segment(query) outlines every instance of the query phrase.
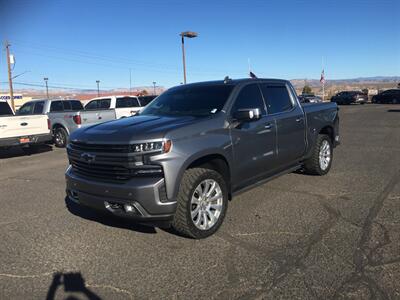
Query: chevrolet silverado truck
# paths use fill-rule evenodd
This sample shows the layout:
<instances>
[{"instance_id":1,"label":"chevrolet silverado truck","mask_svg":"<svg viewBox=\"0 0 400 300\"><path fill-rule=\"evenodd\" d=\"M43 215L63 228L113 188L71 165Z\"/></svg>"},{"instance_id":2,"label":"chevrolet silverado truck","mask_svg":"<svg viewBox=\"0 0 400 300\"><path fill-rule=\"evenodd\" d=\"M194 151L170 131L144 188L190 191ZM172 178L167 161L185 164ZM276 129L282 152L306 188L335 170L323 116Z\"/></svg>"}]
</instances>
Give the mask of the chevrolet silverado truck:
<instances>
[{"instance_id":1,"label":"chevrolet silverado truck","mask_svg":"<svg viewBox=\"0 0 400 300\"><path fill-rule=\"evenodd\" d=\"M112 121L80 129L72 134L67 150L70 165L66 171L66 195L71 201L121 217L129 217L139 222L166 220L178 233L197 239L206 237L216 232L221 225L227 212L228 201L239 193L278 176L298 170L308 174L325 175L331 169L334 147L339 144L339 117L337 103L320 103L300 104L295 91L289 81L274 79L247 79L233 80L225 77L225 80L182 85L168 90L159 96L134 117Z\"/></svg>"},{"instance_id":2,"label":"chevrolet silverado truck","mask_svg":"<svg viewBox=\"0 0 400 300\"><path fill-rule=\"evenodd\" d=\"M50 132L50 122L47 116L36 115L34 116L15 116L14 112L6 100L0 100L0 148L6 148L14 146L31 146L51 141L52 138Z\"/></svg>"}]
</instances>

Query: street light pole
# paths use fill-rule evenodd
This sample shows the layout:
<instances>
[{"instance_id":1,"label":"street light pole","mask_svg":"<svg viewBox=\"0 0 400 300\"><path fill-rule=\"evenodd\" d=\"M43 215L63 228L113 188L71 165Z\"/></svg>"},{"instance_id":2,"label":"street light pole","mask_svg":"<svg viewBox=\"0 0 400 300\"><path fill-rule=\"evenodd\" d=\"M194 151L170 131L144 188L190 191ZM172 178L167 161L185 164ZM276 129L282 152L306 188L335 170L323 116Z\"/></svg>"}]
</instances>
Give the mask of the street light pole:
<instances>
[{"instance_id":1,"label":"street light pole","mask_svg":"<svg viewBox=\"0 0 400 300\"><path fill-rule=\"evenodd\" d=\"M99 85L100 81L98 80L96 80L97 86L97 90L98 98L100 96L99 89Z\"/></svg>"},{"instance_id":2,"label":"street light pole","mask_svg":"<svg viewBox=\"0 0 400 300\"><path fill-rule=\"evenodd\" d=\"M15 112L15 106L13 93L12 74L10 56L10 54L9 49L10 45L7 40L5 43L5 45L7 58L8 72L9 85L10 95L10 100L12 108Z\"/></svg>"},{"instance_id":3,"label":"street light pole","mask_svg":"<svg viewBox=\"0 0 400 300\"><path fill-rule=\"evenodd\" d=\"M185 54L184 41L184 37L190 38L194 38L198 36L199 35L195 32L186 31L180 33L181 38L182 50L183 69L184 80L184 84L186 84L186 69Z\"/></svg>"},{"instance_id":4,"label":"street light pole","mask_svg":"<svg viewBox=\"0 0 400 300\"><path fill-rule=\"evenodd\" d=\"M48 78L46 77L44 78L46 89L46 93L47 99L49 99L48 86Z\"/></svg>"},{"instance_id":5,"label":"street light pole","mask_svg":"<svg viewBox=\"0 0 400 300\"><path fill-rule=\"evenodd\" d=\"M157 82L153 81L153 95L156 95L156 83Z\"/></svg>"}]
</instances>

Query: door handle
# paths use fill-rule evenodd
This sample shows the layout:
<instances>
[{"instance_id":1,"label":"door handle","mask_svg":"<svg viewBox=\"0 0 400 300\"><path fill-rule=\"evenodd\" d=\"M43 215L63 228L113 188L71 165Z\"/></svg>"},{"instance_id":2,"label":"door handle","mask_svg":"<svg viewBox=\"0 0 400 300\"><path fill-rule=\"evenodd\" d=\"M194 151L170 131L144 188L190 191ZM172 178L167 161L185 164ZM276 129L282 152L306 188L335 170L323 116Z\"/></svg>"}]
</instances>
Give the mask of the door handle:
<instances>
[{"instance_id":1,"label":"door handle","mask_svg":"<svg viewBox=\"0 0 400 300\"><path fill-rule=\"evenodd\" d=\"M272 124L270 123L267 124L263 127L266 129L271 129L272 128Z\"/></svg>"},{"instance_id":2,"label":"door handle","mask_svg":"<svg viewBox=\"0 0 400 300\"><path fill-rule=\"evenodd\" d=\"M297 117L296 122L300 122L304 119L302 118L298 118Z\"/></svg>"}]
</instances>

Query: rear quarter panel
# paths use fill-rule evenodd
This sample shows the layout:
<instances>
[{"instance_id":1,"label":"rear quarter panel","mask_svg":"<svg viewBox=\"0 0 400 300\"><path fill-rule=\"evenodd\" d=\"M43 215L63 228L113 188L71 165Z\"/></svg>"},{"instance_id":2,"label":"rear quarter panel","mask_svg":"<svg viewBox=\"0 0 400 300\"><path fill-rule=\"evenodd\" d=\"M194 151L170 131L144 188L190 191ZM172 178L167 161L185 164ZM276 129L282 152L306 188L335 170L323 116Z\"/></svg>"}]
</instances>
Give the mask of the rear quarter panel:
<instances>
[{"instance_id":1,"label":"rear quarter panel","mask_svg":"<svg viewBox=\"0 0 400 300\"><path fill-rule=\"evenodd\" d=\"M336 103L332 102L327 102L325 103L308 103L302 104L303 110L304 110L307 122L307 139L308 141L306 153L306 157L308 157L319 133L326 127L331 127L333 131L333 136L339 135L339 118L338 107Z\"/></svg>"},{"instance_id":2,"label":"rear quarter panel","mask_svg":"<svg viewBox=\"0 0 400 300\"><path fill-rule=\"evenodd\" d=\"M48 122L47 124L48 116L46 115L28 115L26 116L20 116L0 117L0 138L8 138L32 135L48 134L50 131L48 128Z\"/></svg>"}]
</instances>

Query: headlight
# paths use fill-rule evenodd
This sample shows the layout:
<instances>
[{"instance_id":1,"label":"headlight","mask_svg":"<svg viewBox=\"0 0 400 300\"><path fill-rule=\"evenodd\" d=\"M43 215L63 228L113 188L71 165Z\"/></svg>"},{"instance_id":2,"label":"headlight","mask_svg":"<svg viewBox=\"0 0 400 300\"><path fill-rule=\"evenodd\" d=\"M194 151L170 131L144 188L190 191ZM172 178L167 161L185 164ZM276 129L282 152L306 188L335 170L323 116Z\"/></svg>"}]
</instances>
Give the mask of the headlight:
<instances>
[{"instance_id":1,"label":"headlight","mask_svg":"<svg viewBox=\"0 0 400 300\"><path fill-rule=\"evenodd\" d=\"M141 143L133 144L130 145L130 150L135 153L147 153L156 152L167 153L171 150L172 144L171 140L166 140L164 141L158 141Z\"/></svg>"}]
</instances>

